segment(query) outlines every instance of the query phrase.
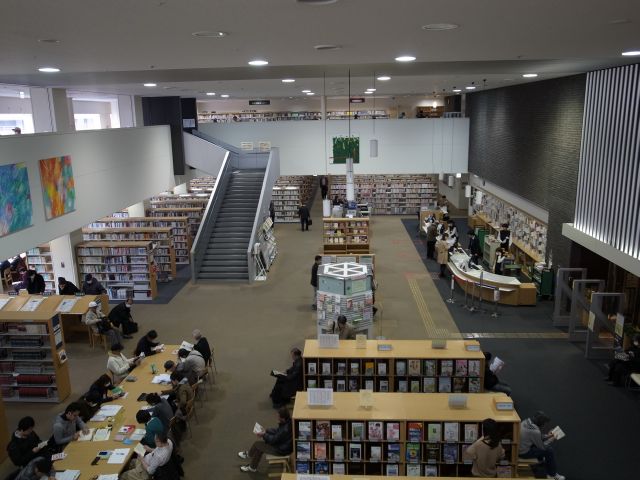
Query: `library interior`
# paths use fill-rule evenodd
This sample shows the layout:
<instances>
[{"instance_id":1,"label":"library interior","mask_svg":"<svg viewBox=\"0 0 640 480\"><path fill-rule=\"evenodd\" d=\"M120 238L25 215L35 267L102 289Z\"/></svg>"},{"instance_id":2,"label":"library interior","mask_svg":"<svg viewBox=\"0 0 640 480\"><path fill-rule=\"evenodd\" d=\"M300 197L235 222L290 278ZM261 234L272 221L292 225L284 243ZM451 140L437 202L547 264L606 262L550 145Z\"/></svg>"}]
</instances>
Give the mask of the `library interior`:
<instances>
[{"instance_id":1,"label":"library interior","mask_svg":"<svg viewBox=\"0 0 640 480\"><path fill-rule=\"evenodd\" d=\"M0 476L1 480L191 480L196 478L310 480L371 480L385 477L603 479L630 480L638 477L637 434L640 422L640 4L623 0L512 1L379 0L91 1L43 2L23 0L3 9L0 60Z\"/></svg>"}]
</instances>

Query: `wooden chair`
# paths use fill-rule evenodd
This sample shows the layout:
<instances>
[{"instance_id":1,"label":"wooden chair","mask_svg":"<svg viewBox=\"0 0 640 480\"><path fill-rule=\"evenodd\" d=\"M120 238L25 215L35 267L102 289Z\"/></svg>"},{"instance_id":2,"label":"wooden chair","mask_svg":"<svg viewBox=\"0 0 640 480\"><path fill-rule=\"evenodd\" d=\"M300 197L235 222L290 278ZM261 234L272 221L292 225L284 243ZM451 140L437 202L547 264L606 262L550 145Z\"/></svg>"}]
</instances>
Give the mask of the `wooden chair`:
<instances>
[{"instance_id":1,"label":"wooden chair","mask_svg":"<svg viewBox=\"0 0 640 480\"><path fill-rule=\"evenodd\" d=\"M212 383L216 383L215 375L217 375L217 369L215 361L214 352L214 348L211 348L211 354L207 365L211 373L211 377Z\"/></svg>"},{"instance_id":2,"label":"wooden chair","mask_svg":"<svg viewBox=\"0 0 640 480\"><path fill-rule=\"evenodd\" d=\"M202 386L202 392L201 392L204 396L208 398L208 392L209 388L212 388L212 383L211 385L209 371L207 370L199 377L198 381Z\"/></svg>"},{"instance_id":3,"label":"wooden chair","mask_svg":"<svg viewBox=\"0 0 640 480\"><path fill-rule=\"evenodd\" d=\"M106 353L108 350L107 339L105 335L95 332L91 326L87 326L88 333L89 337L89 343L91 348L95 348L96 344L102 343Z\"/></svg>"},{"instance_id":4,"label":"wooden chair","mask_svg":"<svg viewBox=\"0 0 640 480\"><path fill-rule=\"evenodd\" d=\"M264 458L268 461L269 469L268 477L275 477L280 478L283 473L287 473L292 471L291 462L291 455L281 456L266 454ZM272 469L273 466L276 469Z\"/></svg>"},{"instance_id":5,"label":"wooden chair","mask_svg":"<svg viewBox=\"0 0 640 480\"><path fill-rule=\"evenodd\" d=\"M516 469L518 474L518 477L531 478L533 474L531 467L538 464L539 462L537 458L526 459L524 458L518 458Z\"/></svg>"},{"instance_id":6,"label":"wooden chair","mask_svg":"<svg viewBox=\"0 0 640 480\"><path fill-rule=\"evenodd\" d=\"M195 412L195 400L199 398L200 382L198 382L191 386L192 390L194 394L192 401L194 404L194 415L197 420L197 415ZM200 398L201 406L202 404L202 399Z\"/></svg>"},{"instance_id":7,"label":"wooden chair","mask_svg":"<svg viewBox=\"0 0 640 480\"><path fill-rule=\"evenodd\" d=\"M187 401L186 410L186 414L185 419L190 438L192 438L192 433L191 418L195 418L197 422L197 416L196 416L194 403L195 401L195 397L188 402Z\"/></svg>"}]
</instances>

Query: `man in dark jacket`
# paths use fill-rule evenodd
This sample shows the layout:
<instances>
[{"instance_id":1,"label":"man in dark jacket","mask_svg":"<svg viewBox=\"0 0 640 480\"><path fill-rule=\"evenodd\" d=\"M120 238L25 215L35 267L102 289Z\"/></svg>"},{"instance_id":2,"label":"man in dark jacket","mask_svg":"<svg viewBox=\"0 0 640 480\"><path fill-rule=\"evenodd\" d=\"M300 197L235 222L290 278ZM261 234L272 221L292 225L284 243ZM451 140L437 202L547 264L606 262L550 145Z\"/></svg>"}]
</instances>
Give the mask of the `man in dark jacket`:
<instances>
[{"instance_id":1,"label":"man in dark jacket","mask_svg":"<svg viewBox=\"0 0 640 480\"><path fill-rule=\"evenodd\" d=\"M246 465L240 467L243 472L250 472L255 473L263 453L280 456L290 455L293 450L293 439L290 414L286 407L283 407L278 410L278 427L256 432L256 436L260 439L255 441L249 451L244 451L238 452L238 456L243 459L250 459L250 464Z\"/></svg>"},{"instance_id":2,"label":"man in dark jacket","mask_svg":"<svg viewBox=\"0 0 640 480\"><path fill-rule=\"evenodd\" d=\"M26 273L25 279L23 282L23 288L25 288L29 294L41 294L46 290L46 285L43 276L34 270L28 270Z\"/></svg>"},{"instance_id":3,"label":"man in dark jacket","mask_svg":"<svg viewBox=\"0 0 640 480\"><path fill-rule=\"evenodd\" d=\"M310 213L308 207L304 204L299 207L298 212L301 224L301 230L303 231L308 230L310 217Z\"/></svg>"},{"instance_id":4,"label":"man in dark jacket","mask_svg":"<svg viewBox=\"0 0 640 480\"><path fill-rule=\"evenodd\" d=\"M491 364L492 354L489 352L484 352L485 360L484 383L484 389L487 391L501 392L506 394L510 397L512 391L510 385L507 384L500 381L496 374L492 371L490 366Z\"/></svg>"},{"instance_id":5,"label":"man in dark jacket","mask_svg":"<svg viewBox=\"0 0 640 480\"><path fill-rule=\"evenodd\" d=\"M12 436L7 448L8 455L14 464L19 467L24 467L34 458L40 455L42 449L38 447L40 440L39 436L34 432L35 422L32 417L28 416L19 420L17 429Z\"/></svg>"},{"instance_id":6,"label":"man in dark jacket","mask_svg":"<svg viewBox=\"0 0 640 480\"><path fill-rule=\"evenodd\" d=\"M154 340L159 336L155 330L150 330L147 334L138 341L134 354L138 356L143 353L147 356L154 355L158 352L160 344Z\"/></svg>"},{"instance_id":7,"label":"man in dark jacket","mask_svg":"<svg viewBox=\"0 0 640 480\"><path fill-rule=\"evenodd\" d=\"M312 309L317 310L317 301L318 279L318 269L321 264L322 258L320 255L316 255L315 258L314 263L311 270L311 280L310 282L314 290L313 294L313 298Z\"/></svg>"},{"instance_id":8,"label":"man in dark jacket","mask_svg":"<svg viewBox=\"0 0 640 480\"><path fill-rule=\"evenodd\" d=\"M277 379L270 395L273 404L273 408L279 408L285 405L296 392L303 390L303 368L301 355L301 351L297 348L291 349L291 357L293 361L292 366L283 373L273 370L270 375L277 377Z\"/></svg>"},{"instance_id":9,"label":"man in dark jacket","mask_svg":"<svg viewBox=\"0 0 640 480\"><path fill-rule=\"evenodd\" d=\"M475 259L474 263L478 263L481 254L480 243L478 238L474 230L468 230L469 242L469 249L472 259Z\"/></svg>"},{"instance_id":10,"label":"man in dark jacket","mask_svg":"<svg viewBox=\"0 0 640 480\"><path fill-rule=\"evenodd\" d=\"M74 295L80 291L75 284L67 280L63 277L58 277L58 289L59 295Z\"/></svg>"},{"instance_id":11,"label":"man in dark jacket","mask_svg":"<svg viewBox=\"0 0 640 480\"><path fill-rule=\"evenodd\" d=\"M437 226L435 222L432 222L428 224L426 232L427 254L427 258L430 259L435 260L434 256L435 252L435 246L437 238Z\"/></svg>"},{"instance_id":12,"label":"man in dark jacket","mask_svg":"<svg viewBox=\"0 0 640 480\"><path fill-rule=\"evenodd\" d=\"M86 274L85 279L82 285L82 290L84 294L91 295L95 295L106 294L107 291L98 280L93 277L92 274Z\"/></svg>"},{"instance_id":13,"label":"man in dark jacket","mask_svg":"<svg viewBox=\"0 0 640 480\"><path fill-rule=\"evenodd\" d=\"M128 339L132 338L132 334L138 332L138 327L136 322L134 322L131 313L131 309L133 302L133 298L129 297L123 302L114 307L110 312L108 316L114 326L122 328L123 336L124 338Z\"/></svg>"}]
</instances>

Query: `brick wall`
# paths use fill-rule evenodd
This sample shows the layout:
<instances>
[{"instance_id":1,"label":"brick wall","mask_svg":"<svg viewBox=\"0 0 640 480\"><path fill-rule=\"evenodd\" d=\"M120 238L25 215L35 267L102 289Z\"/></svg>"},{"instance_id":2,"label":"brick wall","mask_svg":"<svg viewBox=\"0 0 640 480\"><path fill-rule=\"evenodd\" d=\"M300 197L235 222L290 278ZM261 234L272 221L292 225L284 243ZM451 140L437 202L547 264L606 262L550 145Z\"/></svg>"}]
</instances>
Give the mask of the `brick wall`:
<instances>
[{"instance_id":1,"label":"brick wall","mask_svg":"<svg viewBox=\"0 0 640 480\"><path fill-rule=\"evenodd\" d=\"M547 255L552 251L554 265L570 266L571 241L563 237L561 231L562 223L573 222L574 217L586 81L586 74L573 76L490 90L466 95L466 111L470 119L469 171L515 193L549 211L549 233Z\"/></svg>"}]
</instances>

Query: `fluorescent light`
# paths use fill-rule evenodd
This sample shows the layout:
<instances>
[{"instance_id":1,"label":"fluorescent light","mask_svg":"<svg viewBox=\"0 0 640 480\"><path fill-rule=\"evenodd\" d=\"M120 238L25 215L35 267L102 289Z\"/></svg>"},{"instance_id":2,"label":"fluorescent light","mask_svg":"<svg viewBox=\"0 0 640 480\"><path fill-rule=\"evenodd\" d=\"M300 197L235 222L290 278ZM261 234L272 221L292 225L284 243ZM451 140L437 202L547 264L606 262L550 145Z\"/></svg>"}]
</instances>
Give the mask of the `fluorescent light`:
<instances>
[{"instance_id":1,"label":"fluorescent light","mask_svg":"<svg viewBox=\"0 0 640 480\"><path fill-rule=\"evenodd\" d=\"M395 58L395 61L402 62L411 62L416 60L416 57L409 55L402 55L404 56L399 56Z\"/></svg>"},{"instance_id":2,"label":"fluorescent light","mask_svg":"<svg viewBox=\"0 0 640 480\"><path fill-rule=\"evenodd\" d=\"M461 173L457 173L455 174L456 178L461 178L462 174Z\"/></svg>"},{"instance_id":3,"label":"fluorescent light","mask_svg":"<svg viewBox=\"0 0 640 480\"><path fill-rule=\"evenodd\" d=\"M468 90L472 90L476 89L476 86L466 86L468 87L464 87Z\"/></svg>"},{"instance_id":4,"label":"fluorescent light","mask_svg":"<svg viewBox=\"0 0 640 480\"><path fill-rule=\"evenodd\" d=\"M454 88L452 91L456 93L462 92L461 91L461 89Z\"/></svg>"},{"instance_id":5,"label":"fluorescent light","mask_svg":"<svg viewBox=\"0 0 640 480\"><path fill-rule=\"evenodd\" d=\"M382 81L387 81L391 79L391 77L389 76L381 76L377 77L377 80Z\"/></svg>"},{"instance_id":6,"label":"fluorescent light","mask_svg":"<svg viewBox=\"0 0 640 480\"><path fill-rule=\"evenodd\" d=\"M55 73L60 72L60 69L55 67L42 67L38 68L38 71L44 73Z\"/></svg>"},{"instance_id":7,"label":"fluorescent light","mask_svg":"<svg viewBox=\"0 0 640 480\"><path fill-rule=\"evenodd\" d=\"M315 95L315 93L313 92L309 92L305 94L309 96Z\"/></svg>"},{"instance_id":8,"label":"fluorescent light","mask_svg":"<svg viewBox=\"0 0 640 480\"><path fill-rule=\"evenodd\" d=\"M263 66L268 65L269 62L265 60L259 59L255 59L257 60L252 60L248 62L249 65L254 66Z\"/></svg>"},{"instance_id":9,"label":"fluorescent light","mask_svg":"<svg viewBox=\"0 0 640 480\"><path fill-rule=\"evenodd\" d=\"M155 83L144 83L143 85L146 87L155 87L158 85Z\"/></svg>"},{"instance_id":10,"label":"fluorescent light","mask_svg":"<svg viewBox=\"0 0 640 480\"><path fill-rule=\"evenodd\" d=\"M367 88L366 90L370 92L375 92L376 90L376 88Z\"/></svg>"},{"instance_id":11,"label":"fluorescent light","mask_svg":"<svg viewBox=\"0 0 640 480\"><path fill-rule=\"evenodd\" d=\"M433 109L436 109L437 107L437 102L435 101L433 101L432 106Z\"/></svg>"},{"instance_id":12,"label":"fluorescent light","mask_svg":"<svg viewBox=\"0 0 640 480\"><path fill-rule=\"evenodd\" d=\"M25 94L24 91L20 91L19 93L19 97L20 99L24 99L25 98Z\"/></svg>"},{"instance_id":13,"label":"fluorescent light","mask_svg":"<svg viewBox=\"0 0 640 480\"><path fill-rule=\"evenodd\" d=\"M220 94L221 98L229 98L229 95L227 94L221 94L221 96Z\"/></svg>"},{"instance_id":14,"label":"fluorescent light","mask_svg":"<svg viewBox=\"0 0 640 480\"><path fill-rule=\"evenodd\" d=\"M640 56L640 51L636 50L637 51L628 51L622 52L622 56Z\"/></svg>"},{"instance_id":15,"label":"fluorescent light","mask_svg":"<svg viewBox=\"0 0 640 480\"><path fill-rule=\"evenodd\" d=\"M421 27L423 30L430 31L441 31L457 29L460 25L449 23L433 23L435 24L430 24L424 25Z\"/></svg>"},{"instance_id":16,"label":"fluorescent light","mask_svg":"<svg viewBox=\"0 0 640 480\"><path fill-rule=\"evenodd\" d=\"M197 31L192 33L192 36L198 37L213 38L221 38L225 37L229 34L228 33L220 31Z\"/></svg>"},{"instance_id":17,"label":"fluorescent light","mask_svg":"<svg viewBox=\"0 0 640 480\"><path fill-rule=\"evenodd\" d=\"M372 94L375 92L371 91L365 91L364 94Z\"/></svg>"},{"instance_id":18,"label":"fluorescent light","mask_svg":"<svg viewBox=\"0 0 640 480\"><path fill-rule=\"evenodd\" d=\"M301 91L303 92L301 93L311 93L311 90L306 89Z\"/></svg>"},{"instance_id":19,"label":"fluorescent light","mask_svg":"<svg viewBox=\"0 0 640 480\"><path fill-rule=\"evenodd\" d=\"M529 73L527 74L523 74L522 77L525 78L534 78L538 76L538 74L534 73Z\"/></svg>"},{"instance_id":20,"label":"fluorescent light","mask_svg":"<svg viewBox=\"0 0 640 480\"><path fill-rule=\"evenodd\" d=\"M286 79L282 79L282 83L294 83L295 81L295 79L289 78L284 78Z\"/></svg>"},{"instance_id":21,"label":"fluorescent light","mask_svg":"<svg viewBox=\"0 0 640 480\"><path fill-rule=\"evenodd\" d=\"M207 92L206 95L209 96L214 96L217 94L214 92Z\"/></svg>"}]
</instances>

